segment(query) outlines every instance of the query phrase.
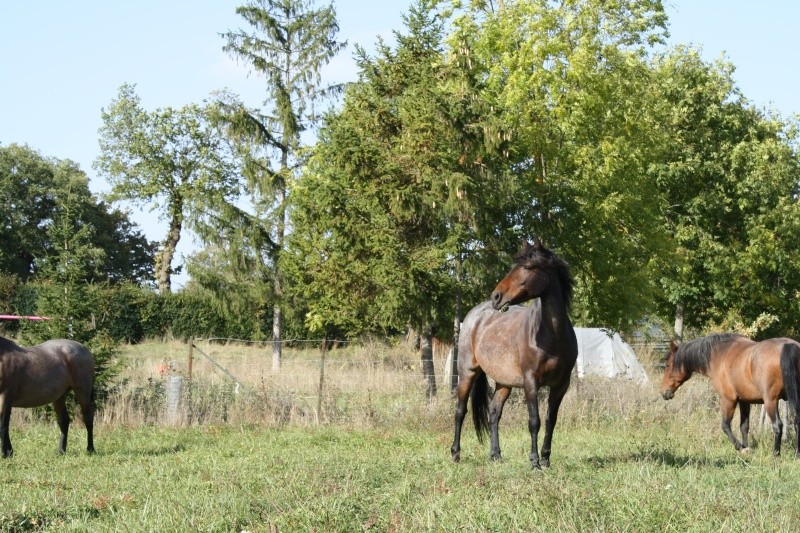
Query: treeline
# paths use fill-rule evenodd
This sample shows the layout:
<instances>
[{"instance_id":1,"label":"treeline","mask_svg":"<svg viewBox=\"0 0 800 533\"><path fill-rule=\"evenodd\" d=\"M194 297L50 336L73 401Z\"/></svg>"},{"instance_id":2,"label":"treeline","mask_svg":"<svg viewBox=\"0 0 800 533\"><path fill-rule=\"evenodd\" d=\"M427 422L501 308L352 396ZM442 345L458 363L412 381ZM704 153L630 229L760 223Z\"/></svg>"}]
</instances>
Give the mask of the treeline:
<instances>
[{"instance_id":1,"label":"treeline","mask_svg":"<svg viewBox=\"0 0 800 533\"><path fill-rule=\"evenodd\" d=\"M319 72L342 47L333 6L318 8L305 2L250 2L236 9L250 29L222 33L222 47L264 79L265 97L263 107L250 107L228 92L211 95L207 101L177 109L143 110L133 85L125 85L102 113L101 154L94 167L112 185L109 201L125 199L152 208L170 224L161 244L146 243L124 216L87 197L79 210L71 192L52 197L53 215L38 224L17 214L2 221L16 244L54 234L12 261L6 246L0 268L24 286L34 283L38 304L17 290L17 307L61 317L77 316L64 299L63 286L96 287L104 304L83 311L85 324L118 324L114 337L130 340L158 334L240 336L249 338L348 337L413 329L446 338L469 308L483 298L508 268L521 239L538 236L571 264L577 283L572 315L576 324L630 330L645 320L682 328L736 330L756 336L800 335L800 227L798 121L752 105L734 84L732 64L706 61L691 47L666 48L667 20L660 0L552 2L537 0L459 2L419 1L411 5L393 44L381 41L374 56L357 49L358 79L346 87L322 85ZM174 250L185 229L191 229L206 246L187 261L191 282L176 295L169 290ZM36 158L35 152L13 145L2 149L5 158ZM339 97L335 108L321 114L327 96ZM311 128L318 132L313 147L302 144ZM273 355L273 366L280 367L279 341ZM51 174L69 163L50 161ZM46 287L57 287L58 298L46 296Z\"/></svg>"}]
</instances>

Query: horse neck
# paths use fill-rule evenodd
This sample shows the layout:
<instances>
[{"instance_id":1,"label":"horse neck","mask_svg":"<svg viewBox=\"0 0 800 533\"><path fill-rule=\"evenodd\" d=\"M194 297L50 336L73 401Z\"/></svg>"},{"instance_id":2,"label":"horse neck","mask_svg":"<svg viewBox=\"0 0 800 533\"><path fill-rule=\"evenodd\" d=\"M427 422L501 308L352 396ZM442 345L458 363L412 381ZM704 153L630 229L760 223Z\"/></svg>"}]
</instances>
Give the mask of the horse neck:
<instances>
[{"instance_id":1,"label":"horse neck","mask_svg":"<svg viewBox=\"0 0 800 533\"><path fill-rule=\"evenodd\" d=\"M556 281L549 285L546 291L539 296L541 303L541 323L540 328L545 328L551 331L555 334L559 334L572 326L567 313L567 309L562 289L560 283Z\"/></svg>"}]
</instances>

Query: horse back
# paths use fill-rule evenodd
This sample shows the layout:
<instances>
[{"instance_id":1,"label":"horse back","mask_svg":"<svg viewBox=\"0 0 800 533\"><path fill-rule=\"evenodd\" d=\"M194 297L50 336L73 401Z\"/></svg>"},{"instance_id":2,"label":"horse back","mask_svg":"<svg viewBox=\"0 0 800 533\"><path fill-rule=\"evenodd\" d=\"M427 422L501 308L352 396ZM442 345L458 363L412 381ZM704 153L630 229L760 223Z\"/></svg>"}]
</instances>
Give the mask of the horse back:
<instances>
[{"instance_id":1,"label":"horse back","mask_svg":"<svg viewBox=\"0 0 800 533\"><path fill-rule=\"evenodd\" d=\"M738 343L730 348L725 354L721 368L712 378L715 387L719 392L731 398L753 403L761 403L766 398L774 398L780 395L783 389L783 382L780 365L780 356L783 346L788 343L799 344L790 338L773 338L759 342L751 341Z\"/></svg>"},{"instance_id":2,"label":"horse back","mask_svg":"<svg viewBox=\"0 0 800 533\"><path fill-rule=\"evenodd\" d=\"M555 343L547 346L537 340L539 301L535 299L530 306L510 306L506 312L495 311L489 302L485 302L472 309L465 318L459 341L459 372L481 368L485 373L499 384L519 388L523 387L523 374L526 369L533 370L541 384L548 384L550 380L560 381L561 374L571 372L577 358L577 342L573 328L569 325L564 339L557 339Z\"/></svg>"}]
</instances>

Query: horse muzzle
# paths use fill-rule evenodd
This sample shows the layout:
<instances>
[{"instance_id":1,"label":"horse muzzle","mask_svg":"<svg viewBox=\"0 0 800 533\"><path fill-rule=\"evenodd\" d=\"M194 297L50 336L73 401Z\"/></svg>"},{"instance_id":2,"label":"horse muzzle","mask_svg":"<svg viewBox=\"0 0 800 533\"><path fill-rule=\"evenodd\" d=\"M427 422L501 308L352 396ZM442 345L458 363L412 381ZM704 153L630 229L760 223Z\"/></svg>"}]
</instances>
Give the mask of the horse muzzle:
<instances>
[{"instance_id":1,"label":"horse muzzle","mask_svg":"<svg viewBox=\"0 0 800 533\"><path fill-rule=\"evenodd\" d=\"M662 391L662 397L666 400L670 400L674 398L675 391L667 389Z\"/></svg>"},{"instance_id":2,"label":"horse muzzle","mask_svg":"<svg viewBox=\"0 0 800 533\"><path fill-rule=\"evenodd\" d=\"M508 299L504 297L504 293L500 291L493 291L491 298L492 306L495 310L499 310L507 303Z\"/></svg>"}]
</instances>

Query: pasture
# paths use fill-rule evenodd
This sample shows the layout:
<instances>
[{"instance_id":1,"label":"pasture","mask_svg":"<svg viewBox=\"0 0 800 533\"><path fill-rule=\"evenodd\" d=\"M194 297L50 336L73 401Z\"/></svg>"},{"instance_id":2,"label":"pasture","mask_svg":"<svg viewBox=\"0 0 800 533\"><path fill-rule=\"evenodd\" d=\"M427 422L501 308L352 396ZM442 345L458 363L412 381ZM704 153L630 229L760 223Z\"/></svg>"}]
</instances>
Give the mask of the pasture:
<instances>
[{"instance_id":1,"label":"pasture","mask_svg":"<svg viewBox=\"0 0 800 533\"><path fill-rule=\"evenodd\" d=\"M659 398L656 353L641 354L652 380L647 386L593 379L573 383L563 402L553 445L552 468L532 472L528 458L527 413L517 390L508 402L502 422L503 462L490 461L488 443L478 444L470 419L465 423L460 464L450 461L455 403L442 382L436 401L427 402L418 364L407 345L389 346L377 342L330 351L326 360L323 391L319 397L319 350L287 349L281 374L272 374L268 349L253 346L197 344L241 382L240 388L200 355L194 358L191 413L172 425L164 414L164 380L186 371L187 346L180 343L148 343L124 348L119 385L95 419L95 456L84 453L85 430L76 415L66 456L56 455L58 432L54 422L28 410L15 409L11 427L16 456L0 463L0 531L492 531L496 530L595 531L794 531L799 519L800 463L788 454L775 460L771 454L771 429L752 424L753 452L745 456L734 451L720 429L717 398L703 378L689 381L670 403ZM442 370L442 354L436 355L436 366Z\"/></svg>"}]
</instances>

